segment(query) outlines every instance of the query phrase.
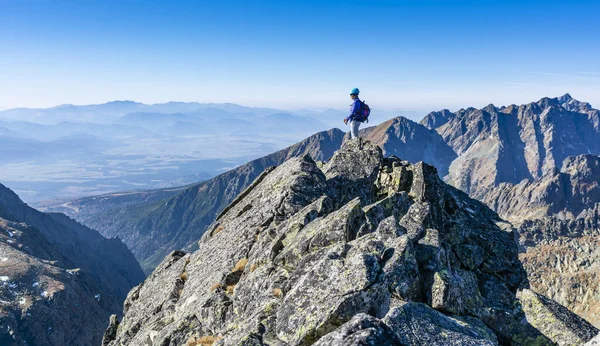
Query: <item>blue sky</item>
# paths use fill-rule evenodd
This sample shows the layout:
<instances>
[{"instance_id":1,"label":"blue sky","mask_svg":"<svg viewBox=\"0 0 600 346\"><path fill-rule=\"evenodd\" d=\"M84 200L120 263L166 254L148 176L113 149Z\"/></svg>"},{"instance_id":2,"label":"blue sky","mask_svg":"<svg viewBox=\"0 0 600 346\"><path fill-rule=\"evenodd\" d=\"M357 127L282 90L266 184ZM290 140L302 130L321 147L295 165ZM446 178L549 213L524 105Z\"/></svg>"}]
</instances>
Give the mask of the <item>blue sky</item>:
<instances>
[{"instance_id":1,"label":"blue sky","mask_svg":"<svg viewBox=\"0 0 600 346\"><path fill-rule=\"evenodd\" d=\"M148 103L173 101L232 102L247 105L287 108L304 107L345 107L348 103L347 91L356 86L362 89L362 97L380 108L427 110L530 102L545 96L557 96L567 93L600 107L600 1L427 1L227 1L68 1L0 0L0 109L19 107L47 107L65 103L86 104L128 99Z\"/></svg>"}]
</instances>

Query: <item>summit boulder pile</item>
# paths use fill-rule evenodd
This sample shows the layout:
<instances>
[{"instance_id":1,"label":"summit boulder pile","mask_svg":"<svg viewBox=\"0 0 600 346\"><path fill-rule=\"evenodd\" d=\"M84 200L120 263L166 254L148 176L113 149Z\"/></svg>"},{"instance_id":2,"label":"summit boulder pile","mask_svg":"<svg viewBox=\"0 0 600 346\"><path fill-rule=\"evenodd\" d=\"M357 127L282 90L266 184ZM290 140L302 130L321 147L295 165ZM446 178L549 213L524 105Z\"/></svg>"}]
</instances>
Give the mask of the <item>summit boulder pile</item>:
<instances>
[{"instance_id":1,"label":"summit boulder pile","mask_svg":"<svg viewBox=\"0 0 600 346\"><path fill-rule=\"evenodd\" d=\"M327 162L315 162L308 156L292 158L275 168L268 168L220 214L202 237L195 252L172 251L145 281L130 292L125 302L123 320L112 317L103 341L104 345L491 345L579 345L591 340L598 332L596 328L558 304L530 290L518 253L513 229L486 206L441 181L435 168L421 162L413 164L395 157L384 158L381 149L370 142L350 140Z\"/></svg>"}]
</instances>

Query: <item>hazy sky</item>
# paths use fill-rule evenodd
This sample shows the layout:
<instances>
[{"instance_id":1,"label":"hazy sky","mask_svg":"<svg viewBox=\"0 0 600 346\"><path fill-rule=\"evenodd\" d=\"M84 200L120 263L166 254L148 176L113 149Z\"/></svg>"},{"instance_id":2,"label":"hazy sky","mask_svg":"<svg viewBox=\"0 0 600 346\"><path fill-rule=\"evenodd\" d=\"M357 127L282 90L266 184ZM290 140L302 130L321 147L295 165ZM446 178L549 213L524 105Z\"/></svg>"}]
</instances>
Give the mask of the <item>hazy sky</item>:
<instances>
[{"instance_id":1,"label":"hazy sky","mask_svg":"<svg viewBox=\"0 0 600 346\"><path fill-rule=\"evenodd\" d=\"M379 107L427 110L530 102L545 96L558 96L567 93L600 107L600 1L449 1L322 1L131 1L68 1L0 0L0 109L19 107L47 107L65 103L86 104L128 99L146 103L173 101L225 102L276 107L345 107L348 103L348 91L356 86L362 89L364 99Z\"/></svg>"}]
</instances>

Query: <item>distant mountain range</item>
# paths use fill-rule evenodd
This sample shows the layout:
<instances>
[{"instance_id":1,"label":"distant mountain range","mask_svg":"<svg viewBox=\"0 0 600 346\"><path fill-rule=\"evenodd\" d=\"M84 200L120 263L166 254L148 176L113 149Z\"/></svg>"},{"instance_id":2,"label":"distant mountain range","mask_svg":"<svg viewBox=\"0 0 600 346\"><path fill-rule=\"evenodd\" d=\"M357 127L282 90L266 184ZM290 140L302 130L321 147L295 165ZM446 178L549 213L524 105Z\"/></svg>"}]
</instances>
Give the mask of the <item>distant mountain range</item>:
<instances>
[{"instance_id":1,"label":"distant mountain range","mask_svg":"<svg viewBox=\"0 0 600 346\"><path fill-rule=\"evenodd\" d=\"M220 104L189 102L170 102L166 103L149 105L132 101L113 101L108 103L93 105L75 105L67 104L45 109L19 108L2 111L0 111L0 119L7 119L12 120L17 118L22 121L43 124L55 124L66 121L72 121L110 124L129 113L159 113L163 114L197 112L215 115L232 113L252 115L265 115L279 112L278 110L266 108L250 107L246 107L228 103Z\"/></svg>"},{"instance_id":2,"label":"distant mountain range","mask_svg":"<svg viewBox=\"0 0 600 346\"><path fill-rule=\"evenodd\" d=\"M286 147L314 133L331 128L333 124L340 124L346 112L338 110L308 111L293 112L267 108L248 107L232 104L209 104L174 102L150 105L128 101L117 101L104 104L79 106L64 105L47 109L13 109L0 112L0 181L15 190L27 203L78 197L127 190L173 187L202 181L249 161Z\"/></svg>"},{"instance_id":3,"label":"distant mountain range","mask_svg":"<svg viewBox=\"0 0 600 346\"><path fill-rule=\"evenodd\" d=\"M12 345L15 340L18 344L41 345L88 345L100 343L104 327L111 313L118 313L129 290L144 279L143 272L132 254L118 238L106 239L97 232L80 224L63 214L40 212L23 203L19 197L0 183L0 345Z\"/></svg>"},{"instance_id":4,"label":"distant mountain range","mask_svg":"<svg viewBox=\"0 0 600 346\"><path fill-rule=\"evenodd\" d=\"M483 200L494 209L504 218L519 226L525 220L532 220L547 217L556 217L560 219L575 219L587 210L592 209L600 202L600 156L587 154L567 157L563 162L561 169L545 175L535 180L524 180L517 184L502 183L492 189L484 196Z\"/></svg>"}]
</instances>

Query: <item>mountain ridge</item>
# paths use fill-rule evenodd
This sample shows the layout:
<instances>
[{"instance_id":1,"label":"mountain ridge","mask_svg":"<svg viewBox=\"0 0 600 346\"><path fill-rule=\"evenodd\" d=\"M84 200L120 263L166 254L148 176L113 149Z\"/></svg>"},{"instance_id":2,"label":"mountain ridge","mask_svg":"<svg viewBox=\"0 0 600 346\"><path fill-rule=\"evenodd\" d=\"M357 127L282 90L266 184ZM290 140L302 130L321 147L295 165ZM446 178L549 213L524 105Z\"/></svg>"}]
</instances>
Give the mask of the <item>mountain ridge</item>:
<instances>
[{"instance_id":1,"label":"mountain ridge","mask_svg":"<svg viewBox=\"0 0 600 346\"><path fill-rule=\"evenodd\" d=\"M441 112L428 114L420 123L437 131L459 156L452 164L446 181L477 198L482 198L489 188L503 182L518 183L524 179L534 180L555 170L566 157L585 153L600 154L600 114L587 103L575 100L568 94L555 98L543 98L538 101L518 106L498 107L490 105L482 109L468 108L450 114Z\"/></svg>"}]
</instances>

